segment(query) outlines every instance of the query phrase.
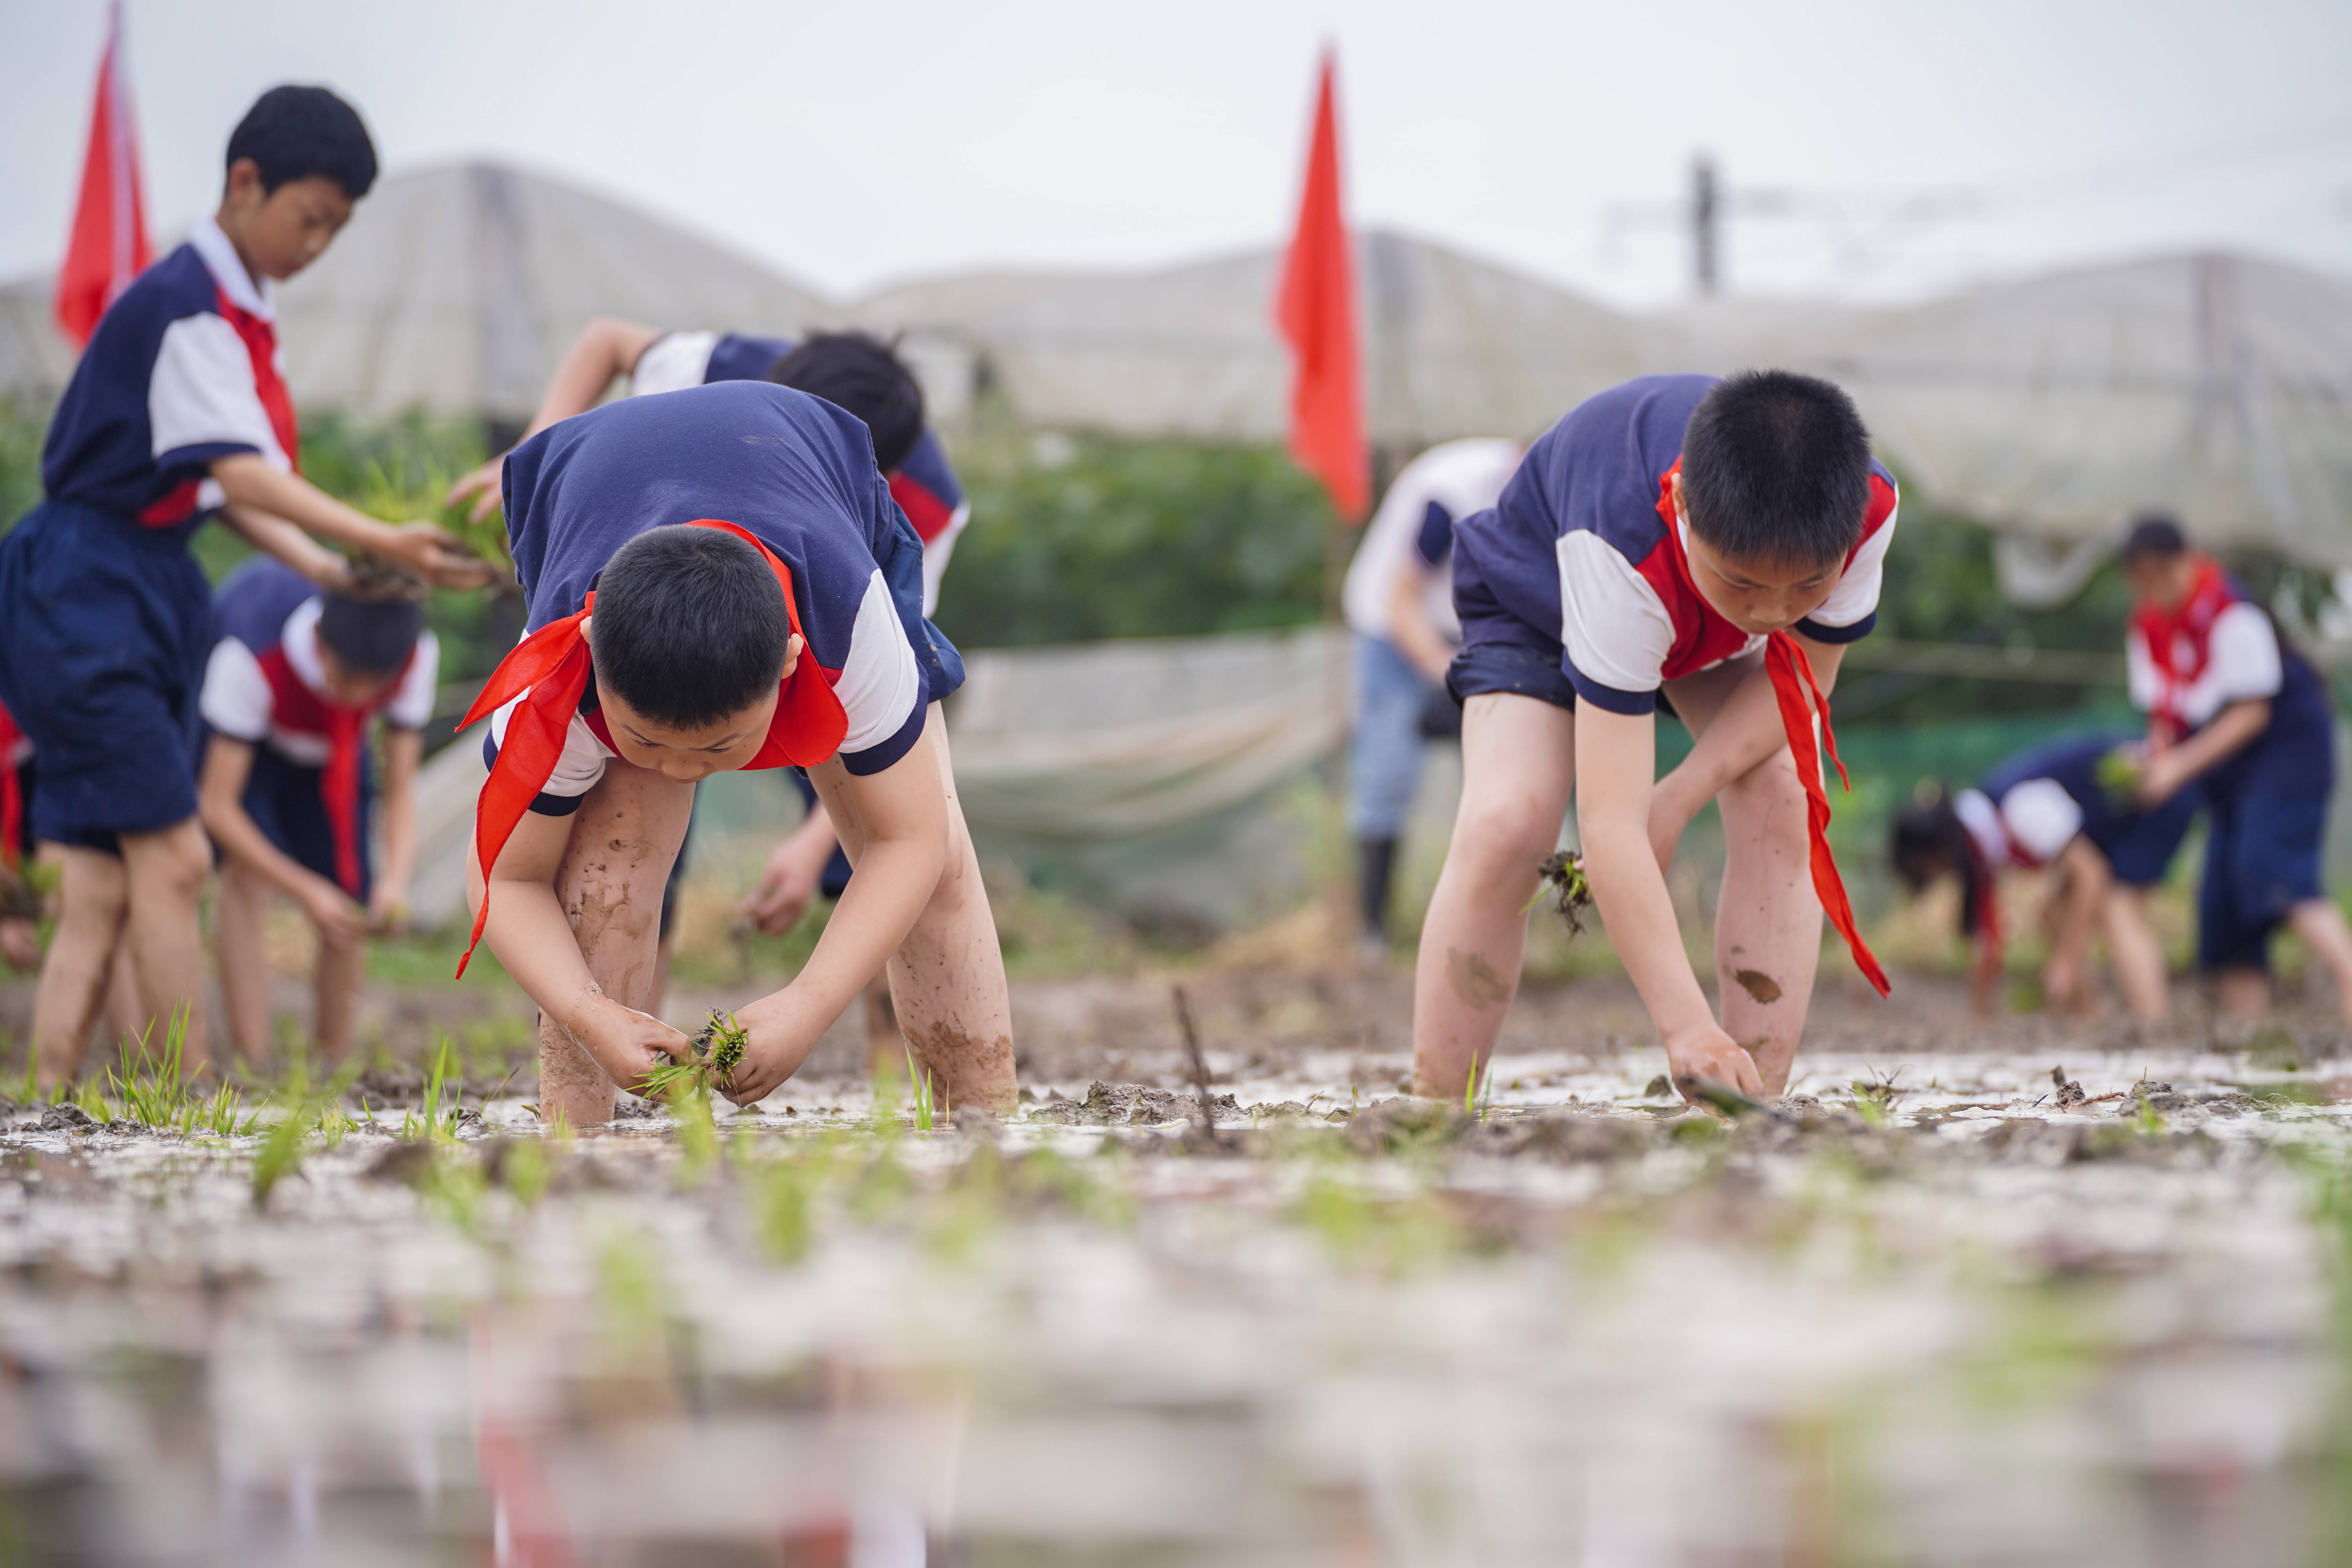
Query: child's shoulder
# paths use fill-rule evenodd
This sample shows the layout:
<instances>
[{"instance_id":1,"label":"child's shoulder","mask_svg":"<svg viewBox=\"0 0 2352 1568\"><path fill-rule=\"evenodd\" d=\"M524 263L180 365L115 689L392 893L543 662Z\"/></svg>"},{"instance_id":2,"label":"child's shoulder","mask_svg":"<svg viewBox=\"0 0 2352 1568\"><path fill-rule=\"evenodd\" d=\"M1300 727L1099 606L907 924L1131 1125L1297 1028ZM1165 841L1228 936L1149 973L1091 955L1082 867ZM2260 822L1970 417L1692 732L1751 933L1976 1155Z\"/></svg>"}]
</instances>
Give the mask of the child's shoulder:
<instances>
[{"instance_id":1,"label":"child's shoulder","mask_svg":"<svg viewBox=\"0 0 2352 1568\"><path fill-rule=\"evenodd\" d=\"M173 322L214 309L219 290L205 263L191 246L184 244L142 271L106 310L85 356L100 362L135 348L152 349L153 343Z\"/></svg>"}]
</instances>

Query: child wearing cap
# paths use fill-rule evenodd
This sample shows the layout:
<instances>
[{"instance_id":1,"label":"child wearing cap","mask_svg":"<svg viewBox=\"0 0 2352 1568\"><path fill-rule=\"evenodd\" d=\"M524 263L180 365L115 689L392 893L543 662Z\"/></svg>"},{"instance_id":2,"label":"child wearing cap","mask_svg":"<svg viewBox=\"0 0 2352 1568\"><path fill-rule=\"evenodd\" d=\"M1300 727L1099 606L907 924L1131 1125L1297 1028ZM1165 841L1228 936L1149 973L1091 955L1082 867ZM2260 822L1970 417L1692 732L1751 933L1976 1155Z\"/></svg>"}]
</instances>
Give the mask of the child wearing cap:
<instances>
[{"instance_id":1,"label":"child wearing cap","mask_svg":"<svg viewBox=\"0 0 2352 1568\"><path fill-rule=\"evenodd\" d=\"M366 601L318 590L278 561L255 561L224 581L215 603L216 640L206 668L200 710L211 734L201 777L202 818L223 860L215 932L223 995L234 1047L247 1061L266 1061L269 1045L268 971L262 950L262 923L272 893L286 895L302 908L319 935L313 1038L331 1063L349 1052L368 932L401 922L416 847L414 785L438 675L438 647L418 604L404 598ZM380 808L367 733L380 719L386 731ZM380 821L385 854L380 875L373 862L370 832Z\"/></svg>"},{"instance_id":2,"label":"child wearing cap","mask_svg":"<svg viewBox=\"0 0 2352 1568\"><path fill-rule=\"evenodd\" d=\"M2210 828L2199 907L2199 966L2216 978L2221 1009L2238 1016L2261 1013L2270 1003L2269 946L2279 927L2291 926L2333 978L2342 1016L2352 1022L2352 929L2322 884L2322 850L2335 770L2334 710L2324 678L2279 632L2268 614L2169 518L2149 517L2134 525L2124 546L2125 571L2137 605L2126 639L2133 700L2150 716L2139 797L2155 805L2200 784Z\"/></svg>"},{"instance_id":3,"label":"child wearing cap","mask_svg":"<svg viewBox=\"0 0 2352 1568\"><path fill-rule=\"evenodd\" d=\"M724 1092L741 1104L761 1099L796 1069L820 1035L885 965L911 1051L945 1102L1003 1110L1014 1096L1009 1005L993 922L956 798L937 703L961 681L961 658L921 615L921 544L878 470L866 426L829 402L772 384L733 381L618 402L556 424L517 448L504 463L503 500L517 567L531 607L531 633L494 676L466 721L492 718L469 880L477 932L541 1008L541 1110L576 1126L608 1120L615 1084L638 1086L661 1058L689 1058L688 1037L645 1013L656 983L658 898L686 830L696 782L721 770L806 768L857 871L806 966L784 989L737 1011L750 1047Z\"/></svg>"},{"instance_id":4,"label":"child wearing cap","mask_svg":"<svg viewBox=\"0 0 2352 1568\"><path fill-rule=\"evenodd\" d=\"M1463 706L1464 791L1452 842L1422 937L1414 994L1416 1091L1456 1100L1488 1057L1519 979L1530 900L1573 791L1584 870L1609 936L1663 1037L1672 1079L1688 1098L1783 1093L1810 1002L1824 911L1882 994L1887 982L1857 931L1827 841L1820 744L1831 745L1826 702L1845 646L1871 630L1897 500L1893 479L1871 457L1862 419L1842 390L1812 377L1772 372L1638 378L1586 401L1533 445L1495 506L1454 528L1454 603L1465 637L1447 684ZM1664 874L1684 827L1710 800L1719 805L1728 852L1715 922L1719 1022L1688 959ZM1664 700L1696 739L1689 757L1663 779L1655 776L1654 715Z\"/></svg>"},{"instance_id":5,"label":"child wearing cap","mask_svg":"<svg viewBox=\"0 0 2352 1568\"><path fill-rule=\"evenodd\" d=\"M119 934L126 929L145 1030L186 1009L185 1063L205 1066L198 902L212 858L196 811L196 697L208 650L209 585L188 547L192 534L215 514L322 584L345 581L345 562L311 535L378 556L448 586L482 582L487 573L430 524L392 527L347 508L299 477L297 425L276 342L273 287L322 253L375 178L375 153L357 113L325 88L288 86L264 93L230 136L221 205L108 307L64 394L42 449L43 502L0 541L0 697L37 749L42 778L31 808L35 836L60 847L63 863L58 924L36 996L33 1036L45 1087L81 1057Z\"/></svg>"},{"instance_id":6,"label":"child wearing cap","mask_svg":"<svg viewBox=\"0 0 2352 1568\"><path fill-rule=\"evenodd\" d=\"M2127 1009L2140 1021L2161 1021L2168 1012L2163 952L2146 913L2146 892L2162 882L2196 815L2197 793L2192 786L2146 810L2127 788L2121 795L2103 773L2131 754L2129 737L2096 735L2053 742L2003 761L1977 785L1954 793L1933 782L1897 817L1893 828L1893 861L1899 875L1916 891L1948 874L1962 879L1961 932L1975 947L1971 991L1979 1015L1996 1012L2005 937L1999 901L1999 878L2011 870L2048 870L2054 876L2042 919L2051 941L2042 993L2051 1005L2079 1013L2093 1010L2089 947L2102 930Z\"/></svg>"}]
</instances>

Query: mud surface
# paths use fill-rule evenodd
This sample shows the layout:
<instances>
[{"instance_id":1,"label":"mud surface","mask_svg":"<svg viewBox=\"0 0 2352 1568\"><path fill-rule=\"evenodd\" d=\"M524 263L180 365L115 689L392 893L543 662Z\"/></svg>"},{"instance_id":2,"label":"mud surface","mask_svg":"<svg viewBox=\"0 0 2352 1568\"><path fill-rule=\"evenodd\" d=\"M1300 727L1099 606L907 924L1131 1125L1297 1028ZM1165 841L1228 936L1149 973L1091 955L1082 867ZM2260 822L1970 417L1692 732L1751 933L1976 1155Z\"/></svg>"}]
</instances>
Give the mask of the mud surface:
<instances>
[{"instance_id":1,"label":"mud surface","mask_svg":"<svg viewBox=\"0 0 2352 1568\"><path fill-rule=\"evenodd\" d=\"M377 1067L303 1140L270 1132L317 1103L282 1094L248 1130L157 1134L109 1105L0 1108L0 1536L21 1561L106 1563L1827 1564L2289 1564L2347 1560L2352 1425L2345 1411L2352 1078L2337 1029L2313 1015L2256 1031L1966 1020L1954 988L1906 984L1900 1011L1826 986L1786 1101L1727 1120L1668 1099L1628 989L1600 983L1522 994L1481 1104L1409 1099L1406 984L1266 971L1185 976L1211 1081L1204 1108L1163 977L1017 985L1022 1105L1003 1120L964 1110L922 1132L898 1090L851 1075L864 1044L848 1026L761 1108L709 1118L628 1103L611 1127L562 1142L541 1134L527 1068ZM748 995L674 996L677 1021Z\"/></svg>"}]
</instances>

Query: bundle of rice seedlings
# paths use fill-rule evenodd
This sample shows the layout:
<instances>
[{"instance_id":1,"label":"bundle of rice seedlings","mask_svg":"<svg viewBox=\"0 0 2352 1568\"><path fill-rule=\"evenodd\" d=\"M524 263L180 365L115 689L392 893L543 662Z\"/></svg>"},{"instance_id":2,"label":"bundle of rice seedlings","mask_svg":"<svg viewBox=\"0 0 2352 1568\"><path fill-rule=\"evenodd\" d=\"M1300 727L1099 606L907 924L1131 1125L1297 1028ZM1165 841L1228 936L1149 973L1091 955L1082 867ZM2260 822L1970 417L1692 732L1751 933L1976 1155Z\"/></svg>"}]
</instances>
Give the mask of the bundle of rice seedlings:
<instances>
[{"instance_id":1,"label":"bundle of rice seedlings","mask_svg":"<svg viewBox=\"0 0 2352 1568\"><path fill-rule=\"evenodd\" d=\"M748 1045L748 1035L730 1012L724 1015L713 1010L705 1026L693 1037L693 1058L659 1064L646 1075L646 1097L667 1101L683 1094L726 1086L741 1062Z\"/></svg>"},{"instance_id":2,"label":"bundle of rice seedlings","mask_svg":"<svg viewBox=\"0 0 2352 1568\"><path fill-rule=\"evenodd\" d=\"M2134 747L2125 745L2116 747L2101 757L2095 767L2095 778L2112 804L2119 809L2137 809L2144 769L2143 759Z\"/></svg>"},{"instance_id":3,"label":"bundle of rice seedlings","mask_svg":"<svg viewBox=\"0 0 2352 1568\"><path fill-rule=\"evenodd\" d=\"M1563 849L1544 859L1538 866L1539 882L1536 894L1522 910L1523 915L1551 894L1555 910L1572 938L1583 931L1582 913L1592 907L1593 900L1590 884L1579 855Z\"/></svg>"}]
</instances>

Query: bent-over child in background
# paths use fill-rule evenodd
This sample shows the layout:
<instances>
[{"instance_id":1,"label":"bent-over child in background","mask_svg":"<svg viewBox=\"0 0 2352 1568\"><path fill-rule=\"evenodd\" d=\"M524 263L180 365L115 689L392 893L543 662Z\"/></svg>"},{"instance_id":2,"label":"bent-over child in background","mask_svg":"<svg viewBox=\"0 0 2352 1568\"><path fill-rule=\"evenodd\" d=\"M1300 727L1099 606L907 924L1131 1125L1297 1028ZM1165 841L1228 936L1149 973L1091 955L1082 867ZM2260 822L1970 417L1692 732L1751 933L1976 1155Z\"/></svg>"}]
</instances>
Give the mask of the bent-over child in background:
<instances>
[{"instance_id":1,"label":"bent-over child in background","mask_svg":"<svg viewBox=\"0 0 2352 1568\"><path fill-rule=\"evenodd\" d=\"M2208 841L2199 906L2199 967L2216 978L2221 1010L2239 1016L2259 1014L2270 1004L2269 946L2280 926L2291 926L2333 978L2340 1014L2352 1021L2352 929L2322 884L2322 853L2335 773L2334 715L2326 683L2313 665L2281 636L2270 616L2210 556L2190 547L2179 524L2168 518L2146 518L2133 527L2124 546L2125 571L2137 605L2126 638L2132 698L2150 717L2140 792L2143 802L2159 805L2196 783L2208 812Z\"/></svg>"},{"instance_id":2,"label":"bent-over child in background","mask_svg":"<svg viewBox=\"0 0 2352 1568\"><path fill-rule=\"evenodd\" d=\"M961 682L961 657L921 616L921 545L877 469L866 426L828 402L771 384L730 382L610 405L554 426L517 448L505 464L504 502L517 567L531 606L532 634L501 666L467 720L494 713L469 881L477 931L541 1008L541 1108L576 1126L609 1120L615 1084L638 1085L662 1057L689 1058L688 1037L642 1011L654 991L659 893L685 834L696 782L723 770L797 766L807 769L857 871L804 969L781 991L736 1011L750 1045L725 1093L740 1104L762 1099L795 1070L824 1031L884 965L915 1061L946 1102L1003 1110L1014 1094L1009 1002L994 926L957 799L937 702Z\"/></svg>"},{"instance_id":3,"label":"bent-over child in background","mask_svg":"<svg viewBox=\"0 0 2352 1568\"><path fill-rule=\"evenodd\" d=\"M223 995L233 1046L247 1062L265 1062L269 1049L269 977L262 942L264 920L273 893L294 900L318 934L313 1038L329 1063L349 1053L369 933L401 924L416 850L415 784L438 676L438 647L417 603L325 595L280 562L255 561L222 583L214 609L218 637L208 663L199 706L210 733L199 784L203 821L223 860L215 931ZM386 729L382 794L375 788L368 731L379 719ZM372 828L380 819L385 854L381 875L373 863Z\"/></svg>"},{"instance_id":4,"label":"bent-over child in background","mask_svg":"<svg viewBox=\"0 0 2352 1568\"><path fill-rule=\"evenodd\" d=\"M2052 1006L2083 1015L2097 1005L2091 945L2102 931L2119 989L2134 1018L2160 1022L2168 1011L2164 956L2145 909L2147 890L2161 884L2194 818L2198 792L2191 786L2143 809L2128 780L2116 784L2114 762L2129 758L2132 741L2123 736L2094 736L2055 742L2006 760L1993 768L1978 785L1953 793L1933 780L1897 816L1892 831L1892 864L1915 892L1948 875L1961 879L1960 933L1972 942L1971 994L1979 1015L1990 1017L2000 1008L2005 939L1999 897L2000 877L2011 870L2044 870L2052 876L2042 916L2049 948L2042 978L2043 998Z\"/></svg>"},{"instance_id":5,"label":"bent-over child in background","mask_svg":"<svg viewBox=\"0 0 2352 1568\"><path fill-rule=\"evenodd\" d=\"M108 307L62 397L42 448L43 502L0 541L0 696L36 746L41 779L31 807L35 835L63 857L58 921L36 994L32 1034L45 1092L76 1075L119 941L125 930L143 1032L185 1008L187 1066L206 1065L198 902L213 858L197 813L197 694L209 648L210 587L190 548L191 536L215 514L320 585L346 585L347 563L310 535L380 556L443 586L479 585L489 573L431 524L385 525L334 500L295 472L299 440L276 340L273 285L301 271L326 248L375 179L375 153L357 113L324 88L278 87L261 96L229 138L222 204L180 247L143 272Z\"/></svg>"},{"instance_id":6,"label":"bent-over child in background","mask_svg":"<svg viewBox=\"0 0 2352 1568\"><path fill-rule=\"evenodd\" d=\"M1856 932L1823 833L1829 817L1817 738L1845 646L1871 630L1898 499L1891 476L1871 458L1862 418L1837 386L1785 372L1749 372L1724 380L1697 375L1643 377L1594 396L1532 446L1496 506L1455 527L1454 599L1465 638L1447 681L1464 709L1464 791L1453 838L1422 937L1415 987L1415 1090L1456 1099L1490 1053L1521 974L1528 904L1574 790L1584 869L1609 936L1662 1037L1674 1082L1690 1098L1717 1083L1749 1095L1783 1093L1811 1000L1824 907L1874 985L1886 982ZM1723 1016L1718 1023L1688 959L1664 874L1684 827L1712 799L1720 806L1727 851L1714 932ZM1662 780L1655 775L1654 715L1663 698L1696 739L1691 755Z\"/></svg>"}]
</instances>

